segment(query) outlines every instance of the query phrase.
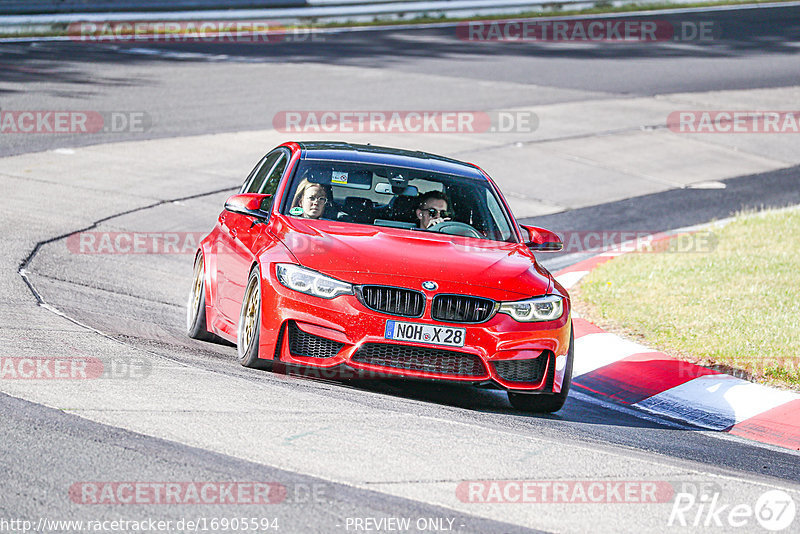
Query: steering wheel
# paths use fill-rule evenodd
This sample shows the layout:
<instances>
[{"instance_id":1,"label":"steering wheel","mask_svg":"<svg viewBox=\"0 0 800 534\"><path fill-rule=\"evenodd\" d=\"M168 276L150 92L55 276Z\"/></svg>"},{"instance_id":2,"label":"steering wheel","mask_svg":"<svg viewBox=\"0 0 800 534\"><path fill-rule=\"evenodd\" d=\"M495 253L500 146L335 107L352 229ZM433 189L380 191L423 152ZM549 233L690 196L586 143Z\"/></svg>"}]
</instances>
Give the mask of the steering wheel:
<instances>
[{"instance_id":1,"label":"steering wheel","mask_svg":"<svg viewBox=\"0 0 800 534\"><path fill-rule=\"evenodd\" d=\"M444 221L439 223L428 229L428 231L453 235L478 238L486 238L477 230L468 224L455 221Z\"/></svg>"}]
</instances>

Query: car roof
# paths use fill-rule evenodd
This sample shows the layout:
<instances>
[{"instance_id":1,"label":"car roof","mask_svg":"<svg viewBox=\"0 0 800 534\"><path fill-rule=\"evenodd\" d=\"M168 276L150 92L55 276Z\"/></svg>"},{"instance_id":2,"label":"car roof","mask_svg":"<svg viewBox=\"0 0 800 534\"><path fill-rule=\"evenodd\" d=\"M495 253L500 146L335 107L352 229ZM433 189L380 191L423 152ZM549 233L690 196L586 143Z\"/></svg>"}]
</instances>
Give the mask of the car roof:
<instances>
[{"instance_id":1,"label":"car roof","mask_svg":"<svg viewBox=\"0 0 800 534\"><path fill-rule=\"evenodd\" d=\"M342 142L298 142L302 152L301 159L340 161L388 165L457 175L485 180L485 177L479 168L471 164L457 160L420 151L414 151L371 145L354 144Z\"/></svg>"}]
</instances>

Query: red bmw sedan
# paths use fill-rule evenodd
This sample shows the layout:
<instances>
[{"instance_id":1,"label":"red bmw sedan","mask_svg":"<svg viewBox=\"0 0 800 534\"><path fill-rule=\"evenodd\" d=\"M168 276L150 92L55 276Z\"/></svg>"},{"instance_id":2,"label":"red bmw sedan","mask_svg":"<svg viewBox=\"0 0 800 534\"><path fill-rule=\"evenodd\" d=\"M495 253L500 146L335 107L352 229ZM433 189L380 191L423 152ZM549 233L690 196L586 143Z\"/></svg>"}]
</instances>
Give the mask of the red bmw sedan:
<instances>
[{"instance_id":1,"label":"red bmw sedan","mask_svg":"<svg viewBox=\"0 0 800 534\"><path fill-rule=\"evenodd\" d=\"M267 369L273 364L320 369L345 369L359 375L459 382L504 390L515 409L547 413L559 410L566 400L571 378L573 347L570 301L566 290L536 261L533 252L561 250L559 236L542 228L518 225L495 183L477 166L428 153L333 142L287 142L268 153L248 176L238 194L229 198L211 233L202 240L195 260L193 284L187 308L188 336L209 341L219 337L235 343L241 365Z\"/></svg>"}]
</instances>

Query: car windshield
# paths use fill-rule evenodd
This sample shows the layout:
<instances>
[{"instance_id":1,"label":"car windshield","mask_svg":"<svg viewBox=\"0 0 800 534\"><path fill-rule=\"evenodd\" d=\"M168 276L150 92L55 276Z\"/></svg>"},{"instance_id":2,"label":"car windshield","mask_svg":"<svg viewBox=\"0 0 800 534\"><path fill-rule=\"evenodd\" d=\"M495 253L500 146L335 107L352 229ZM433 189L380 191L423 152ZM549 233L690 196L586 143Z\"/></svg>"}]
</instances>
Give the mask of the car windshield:
<instances>
[{"instance_id":1,"label":"car windshield","mask_svg":"<svg viewBox=\"0 0 800 534\"><path fill-rule=\"evenodd\" d=\"M416 169L370 164L321 160L300 161L281 211L286 215L311 219L323 219L378 226L428 231L500 241L516 242L509 216L491 186L486 180Z\"/></svg>"}]
</instances>

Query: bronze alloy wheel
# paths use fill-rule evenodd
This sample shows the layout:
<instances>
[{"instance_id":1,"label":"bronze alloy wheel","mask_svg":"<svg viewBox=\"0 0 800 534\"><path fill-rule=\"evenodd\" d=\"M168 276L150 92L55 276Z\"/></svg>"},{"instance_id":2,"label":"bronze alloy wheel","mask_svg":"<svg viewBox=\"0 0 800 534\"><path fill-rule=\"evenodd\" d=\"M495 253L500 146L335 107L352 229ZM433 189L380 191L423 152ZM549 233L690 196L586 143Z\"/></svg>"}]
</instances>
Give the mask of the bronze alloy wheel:
<instances>
[{"instance_id":1,"label":"bronze alloy wheel","mask_svg":"<svg viewBox=\"0 0 800 534\"><path fill-rule=\"evenodd\" d=\"M237 331L237 352L239 361L243 366L251 368L269 368L270 360L259 359L259 335L261 323L261 282L259 269L255 267L251 271L246 288L242 304Z\"/></svg>"},{"instance_id":2,"label":"bronze alloy wheel","mask_svg":"<svg viewBox=\"0 0 800 534\"><path fill-rule=\"evenodd\" d=\"M240 352L240 356L249 349L254 336L254 333L258 325L260 300L260 289L257 277L251 276L246 290L239 322L238 334L237 336Z\"/></svg>"},{"instance_id":3,"label":"bronze alloy wheel","mask_svg":"<svg viewBox=\"0 0 800 534\"><path fill-rule=\"evenodd\" d=\"M196 320L203 294L204 286L204 264L202 255L198 255L195 262L192 287L187 304L187 331L191 331Z\"/></svg>"},{"instance_id":4,"label":"bronze alloy wheel","mask_svg":"<svg viewBox=\"0 0 800 534\"><path fill-rule=\"evenodd\" d=\"M186 317L187 333L190 338L206 341L221 342L220 338L209 332L207 328L206 313L205 288L205 273L204 256L200 252L195 259L193 281L187 304Z\"/></svg>"}]
</instances>

